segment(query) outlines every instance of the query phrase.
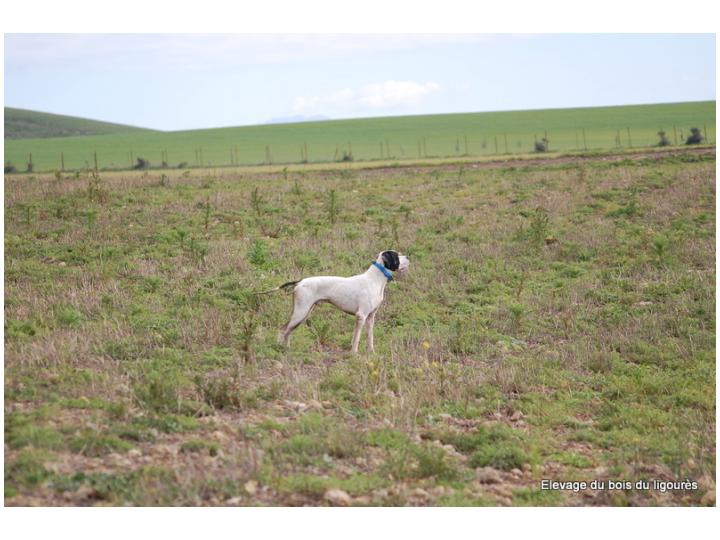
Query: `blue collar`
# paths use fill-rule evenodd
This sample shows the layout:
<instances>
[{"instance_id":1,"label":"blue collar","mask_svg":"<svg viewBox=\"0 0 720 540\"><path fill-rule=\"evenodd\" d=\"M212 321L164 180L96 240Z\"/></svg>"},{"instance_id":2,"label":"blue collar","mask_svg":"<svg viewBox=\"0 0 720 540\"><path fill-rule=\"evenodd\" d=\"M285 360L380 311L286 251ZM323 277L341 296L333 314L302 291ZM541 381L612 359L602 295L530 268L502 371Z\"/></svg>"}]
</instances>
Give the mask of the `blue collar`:
<instances>
[{"instance_id":1,"label":"blue collar","mask_svg":"<svg viewBox=\"0 0 720 540\"><path fill-rule=\"evenodd\" d=\"M392 281L393 277L392 272L382 265L378 263L374 261L373 260L372 265L379 269L387 279L388 281Z\"/></svg>"}]
</instances>

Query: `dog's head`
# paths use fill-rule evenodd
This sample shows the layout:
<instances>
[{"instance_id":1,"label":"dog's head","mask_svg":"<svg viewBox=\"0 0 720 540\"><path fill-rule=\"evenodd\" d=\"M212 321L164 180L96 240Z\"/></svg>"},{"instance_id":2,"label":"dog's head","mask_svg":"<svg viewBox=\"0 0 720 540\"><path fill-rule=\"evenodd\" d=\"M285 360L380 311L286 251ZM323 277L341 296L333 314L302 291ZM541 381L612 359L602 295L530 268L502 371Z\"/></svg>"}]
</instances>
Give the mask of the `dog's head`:
<instances>
[{"instance_id":1,"label":"dog's head","mask_svg":"<svg viewBox=\"0 0 720 540\"><path fill-rule=\"evenodd\" d=\"M403 276L408 272L409 266L409 258L393 250L387 250L378 254L377 261L391 271L396 272L398 276Z\"/></svg>"}]
</instances>

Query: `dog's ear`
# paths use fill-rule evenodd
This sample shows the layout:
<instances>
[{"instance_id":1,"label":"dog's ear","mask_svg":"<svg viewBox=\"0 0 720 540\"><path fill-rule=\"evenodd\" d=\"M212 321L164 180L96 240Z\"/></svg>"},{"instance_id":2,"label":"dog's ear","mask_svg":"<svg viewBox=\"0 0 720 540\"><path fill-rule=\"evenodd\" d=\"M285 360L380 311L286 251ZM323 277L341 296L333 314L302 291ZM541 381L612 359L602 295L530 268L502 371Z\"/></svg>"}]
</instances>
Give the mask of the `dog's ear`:
<instances>
[{"instance_id":1,"label":"dog's ear","mask_svg":"<svg viewBox=\"0 0 720 540\"><path fill-rule=\"evenodd\" d=\"M382 252L382 258L384 266L388 269L392 271L398 270L400 262L399 255L396 251L390 250Z\"/></svg>"}]
</instances>

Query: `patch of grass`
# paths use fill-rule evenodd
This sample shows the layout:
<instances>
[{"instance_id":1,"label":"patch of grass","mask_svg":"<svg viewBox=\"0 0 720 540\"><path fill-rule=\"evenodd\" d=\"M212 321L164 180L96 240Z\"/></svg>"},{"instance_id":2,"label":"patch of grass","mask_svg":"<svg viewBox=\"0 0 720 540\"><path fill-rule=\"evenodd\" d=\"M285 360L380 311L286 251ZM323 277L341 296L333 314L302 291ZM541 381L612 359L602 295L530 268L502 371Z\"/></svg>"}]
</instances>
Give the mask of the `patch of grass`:
<instances>
[{"instance_id":1,"label":"patch of grass","mask_svg":"<svg viewBox=\"0 0 720 540\"><path fill-rule=\"evenodd\" d=\"M5 326L5 339L24 339L32 337L38 334L39 330L38 324L32 321L8 319L6 317Z\"/></svg>"},{"instance_id":2,"label":"patch of grass","mask_svg":"<svg viewBox=\"0 0 720 540\"><path fill-rule=\"evenodd\" d=\"M182 415L166 414L155 417L141 417L133 420L132 425L153 429L163 433L182 433L192 431L198 429L201 425L199 421L195 418Z\"/></svg>"},{"instance_id":3,"label":"patch of grass","mask_svg":"<svg viewBox=\"0 0 720 540\"><path fill-rule=\"evenodd\" d=\"M473 467L482 467L489 466L497 469L506 470L510 470L516 468L520 468L526 463L530 461L527 455L520 449L508 443L495 446L485 447L473 453L468 464Z\"/></svg>"},{"instance_id":4,"label":"patch of grass","mask_svg":"<svg viewBox=\"0 0 720 540\"><path fill-rule=\"evenodd\" d=\"M322 477L306 474L296 474L279 478L276 484L278 491L288 493L298 493L317 497L321 497L329 489L335 488L345 491L352 496L359 496L370 492L374 490L386 487L389 483L387 479L373 475L355 474L345 478L333 477Z\"/></svg>"},{"instance_id":5,"label":"patch of grass","mask_svg":"<svg viewBox=\"0 0 720 540\"><path fill-rule=\"evenodd\" d=\"M461 473L457 465L446 453L443 449L430 445L413 443L406 435L387 429L373 431L368 434L368 443L386 450L385 462L381 468L384 474L396 479L409 479L432 478L438 481L446 481L458 479Z\"/></svg>"},{"instance_id":6,"label":"patch of grass","mask_svg":"<svg viewBox=\"0 0 720 540\"><path fill-rule=\"evenodd\" d=\"M92 473L88 474L80 472L70 476L58 477L53 480L53 487L58 491L73 491L85 484L92 489L92 497L97 500L116 505L129 504L140 506L167 506L173 501L178 501L182 493L181 488L173 472L163 468L148 466L130 472L117 474L105 473Z\"/></svg>"},{"instance_id":7,"label":"patch of grass","mask_svg":"<svg viewBox=\"0 0 720 540\"><path fill-rule=\"evenodd\" d=\"M301 465L323 465L328 459L341 459L359 455L361 451L361 439L360 435L347 428L331 417L326 417L317 413L307 413L287 430L292 434L289 438L272 448L272 452L275 462L289 461Z\"/></svg>"},{"instance_id":8,"label":"patch of grass","mask_svg":"<svg viewBox=\"0 0 720 540\"><path fill-rule=\"evenodd\" d=\"M183 361L173 355L162 358L155 359L141 367L133 385L134 395L139 405L150 412L164 412L177 413L182 411L182 389L190 384L188 378L178 364Z\"/></svg>"},{"instance_id":9,"label":"patch of grass","mask_svg":"<svg viewBox=\"0 0 720 540\"><path fill-rule=\"evenodd\" d=\"M71 306L60 306L55 309L55 316L56 320L61 326L70 327L76 327L80 326L84 318L82 314L76 309Z\"/></svg>"},{"instance_id":10,"label":"patch of grass","mask_svg":"<svg viewBox=\"0 0 720 540\"><path fill-rule=\"evenodd\" d=\"M182 452L197 453L206 451L211 456L217 456L219 451L219 443L212 441L206 441L198 439L192 439L181 444L180 451Z\"/></svg>"},{"instance_id":11,"label":"patch of grass","mask_svg":"<svg viewBox=\"0 0 720 540\"><path fill-rule=\"evenodd\" d=\"M69 444L69 448L74 452L89 456L101 456L113 452L125 452L134 447L129 443L112 434L108 434L98 433L92 430L83 430L80 434L70 439Z\"/></svg>"},{"instance_id":12,"label":"patch of grass","mask_svg":"<svg viewBox=\"0 0 720 540\"><path fill-rule=\"evenodd\" d=\"M38 451L30 449L24 449L18 455L14 461L6 464L4 473L6 497L8 494L8 487L11 487L10 496L17 492L17 487L35 487L51 477L52 473L45 468L44 463L46 458L44 454Z\"/></svg>"},{"instance_id":13,"label":"patch of grass","mask_svg":"<svg viewBox=\"0 0 720 540\"><path fill-rule=\"evenodd\" d=\"M471 496L461 492L456 492L451 495L445 495L440 497L436 502L437 506L444 507L486 507L495 505L493 501L481 496Z\"/></svg>"},{"instance_id":14,"label":"patch of grass","mask_svg":"<svg viewBox=\"0 0 720 540\"><path fill-rule=\"evenodd\" d=\"M489 427L483 426L478 426L473 432L467 433L459 433L451 431L433 432L429 432L425 437L435 437L445 444L451 444L459 451L465 453L471 453L475 451L486 447L500 444L513 442L518 443L523 440L523 436L520 432L500 423L496 423Z\"/></svg>"},{"instance_id":15,"label":"patch of grass","mask_svg":"<svg viewBox=\"0 0 720 540\"><path fill-rule=\"evenodd\" d=\"M6 434L6 441L10 447L15 449L30 446L34 448L41 449L55 450L63 448L65 444L64 436L54 428L46 426L40 426L32 424L26 424L9 430Z\"/></svg>"},{"instance_id":16,"label":"patch of grass","mask_svg":"<svg viewBox=\"0 0 720 540\"><path fill-rule=\"evenodd\" d=\"M513 504L516 506L522 506L545 507L562 505L563 501L563 495L560 491L547 490L543 490L532 488L522 488L513 490Z\"/></svg>"}]
</instances>

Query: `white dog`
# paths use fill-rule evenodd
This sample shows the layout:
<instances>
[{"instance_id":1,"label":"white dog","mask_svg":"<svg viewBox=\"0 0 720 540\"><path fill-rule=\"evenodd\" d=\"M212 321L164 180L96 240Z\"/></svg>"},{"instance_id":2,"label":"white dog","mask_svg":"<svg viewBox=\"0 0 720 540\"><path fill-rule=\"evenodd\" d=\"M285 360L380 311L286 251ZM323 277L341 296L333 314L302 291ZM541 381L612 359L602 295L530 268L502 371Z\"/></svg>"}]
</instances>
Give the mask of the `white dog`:
<instances>
[{"instance_id":1,"label":"white dog","mask_svg":"<svg viewBox=\"0 0 720 540\"><path fill-rule=\"evenodd\" d=\"M294 285L294 307L290 320L280 331L278 340L287 346L291 332L307 319L316 304L323 302L328 302L345 312L356 317L356 323L352 343L352 352L357 353L361 333L364 326L367 326L367 347L370 352L374 351L373 332L375 315L382 302L386 284L394 278L392 272L397 271L399 276L405 274L409 267L409 258L389 249L378 254L377 258L364 273L350 277L320 276L306 278L298 281L288 282L273 290L283 289Z\"/></svg>"}]
</instances>

